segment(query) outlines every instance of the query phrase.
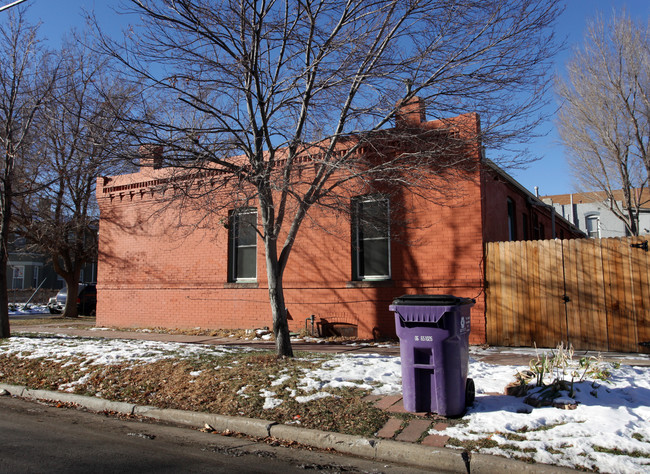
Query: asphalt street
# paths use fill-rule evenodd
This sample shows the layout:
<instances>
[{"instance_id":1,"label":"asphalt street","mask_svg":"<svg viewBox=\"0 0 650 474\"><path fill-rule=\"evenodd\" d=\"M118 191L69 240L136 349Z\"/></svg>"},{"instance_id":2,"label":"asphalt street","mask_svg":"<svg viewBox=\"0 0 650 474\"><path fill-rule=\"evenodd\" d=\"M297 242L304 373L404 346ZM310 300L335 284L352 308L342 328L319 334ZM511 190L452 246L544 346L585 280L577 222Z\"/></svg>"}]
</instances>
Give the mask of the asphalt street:
<instances>
[{"instance_id":1,"label":"asphalt street","mask_svg":"<svg viewBox=\"0 0 650 474\"><path fill-rule=\"evenodd\" d=\"M387 463L375 462L324 452L258 443L247 438L228 437L170 425L133 420L91 413L79 409L58 407L2 395L0 399L0 431L3 439L0 445L0 473L40 473L44 472L83 473L154 472L158 473L199 472L226 473L304 473L308 471L366 473L419 473L430 472Z\"/></svg>"}]
</instances>

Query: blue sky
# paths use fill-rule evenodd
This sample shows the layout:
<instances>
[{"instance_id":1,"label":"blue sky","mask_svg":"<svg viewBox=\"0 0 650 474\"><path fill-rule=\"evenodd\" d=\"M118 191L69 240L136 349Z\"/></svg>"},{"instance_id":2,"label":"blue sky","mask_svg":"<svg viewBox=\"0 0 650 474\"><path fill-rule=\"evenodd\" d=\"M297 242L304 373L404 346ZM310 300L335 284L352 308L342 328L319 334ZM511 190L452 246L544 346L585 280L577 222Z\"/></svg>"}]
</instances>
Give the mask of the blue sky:
<instances>
[{"instance_id":1,"label":"blue sky","mask_svg":"<svg viewBox=\"0 0 650 474\"><path fill-rule=\"evenodd\" d=\"M55 42L59 40L61 35L73 27L83 27L82 9L94 10L99 18L111 34L118 34L127 19L112 12L112 7L120 4L119 0L29 0L30 7L29 12L34 21L40 19L42 23L42 33L50 40ZM508 171L522 184L531 191L538 185L540 194L560 194L576 191L566 160L551 118L543 126L542 132L549 132L544 138L537 139L529 145L530 150L542 159L529 165L527 169L514 169ZM569 57L571 49L582 42L586 21L599 12L608 18L614 9L620 11L623 7L635 19L646 22L650 16L650 0L567 0L567 8L557 24L558 36L567 38L567 49L557 56L555 68L558 74L563 74L565 63ZM0 5L7 5L12 0L0 0Z\"/></svg>"},{"instance_id":2,"label":"blue sky","mask_svg":"<svg viewBox=\"0 0 650 474\"><path fill-rule=\"evenodd\" d=\"M544 128L550 132L547 136L536 140L529 145L530 150L541 157L539 161L532 163L524 170L509 170L510 174L529 190L533 191L535 186L539 186L539 192L543 195L568 193L578 191L574 186L572 176L567 164L563 147L559 143L559 137L554 126L553 117L547 121ZM567 48L556 57L555 73L563 75L565 70L565 63L569 59L572 48L582 43L587 19L592 18L599 12L606 18L610 17L613 10L620 11L624 8L633 19L646 23L650 17L650 1L646 0L567 0L567 7L557 25L558 34L567 38ZM558 106L554 100L554 106L553 111Z\"/></svg>"}]
</instances>

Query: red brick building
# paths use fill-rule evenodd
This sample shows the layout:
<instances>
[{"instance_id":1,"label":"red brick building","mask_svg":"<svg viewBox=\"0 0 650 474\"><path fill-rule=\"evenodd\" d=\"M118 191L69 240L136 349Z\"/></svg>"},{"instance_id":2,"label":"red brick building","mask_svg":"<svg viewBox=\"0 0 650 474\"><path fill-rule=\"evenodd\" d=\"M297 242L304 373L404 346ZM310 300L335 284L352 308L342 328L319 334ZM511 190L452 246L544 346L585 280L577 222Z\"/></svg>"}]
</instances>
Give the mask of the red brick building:
<instances>
[{"instance_id":1,"label":"red brick building","mask_svg":"<svg viewBox=\"0 0 650 474\"><path fill-rule=\"evenodd\" d=\"M550 209L492 163L482 157L478 143L469 152L479 165L458 186L453 202L435 203L406 188L390 197L400 203L391 203L365 196L350 196L350 205L362 212L383 212L395 204L408 218L409 226L388 225L387 230L363 233L344 216L316 210L309 215L318 225L303 223L283 277L290 330L298 331L306 327L306 320L314 314L316 326L342 322L357 331L359 337L394 336L394 315L387 309L394 298L408 293L449 294L477 299L472 312L471 343L485 343L484 243L492 241L553 238L552 231L557 237L570 238L583 235L560 216L552 217ZM216 225L191 231L177 227L177 214L162 210L156 186L170 177L171 169L148 165L136 173L98 179L97 195L101 213L99 241L98 296L97 321L98 325L129 327L230 328L252 328L272 325L263 246L255 234L228 236L244 222L255 222L255 208L222 216L231 226ZM426 122L422 108L401 118L427 130L442 126L438 121ZM468 114L446 121L479 129L478 115Z\"/></svg>"}]
</instances>

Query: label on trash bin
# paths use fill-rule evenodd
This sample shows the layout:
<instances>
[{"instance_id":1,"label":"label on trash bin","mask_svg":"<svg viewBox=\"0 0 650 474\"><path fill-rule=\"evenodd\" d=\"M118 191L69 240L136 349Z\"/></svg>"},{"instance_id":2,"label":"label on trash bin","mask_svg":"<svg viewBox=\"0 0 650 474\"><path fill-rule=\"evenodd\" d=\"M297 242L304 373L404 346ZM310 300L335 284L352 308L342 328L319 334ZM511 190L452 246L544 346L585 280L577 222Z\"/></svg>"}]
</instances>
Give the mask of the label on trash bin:
<instances>
[{"instance_id":1,"label":"label on trash bin","mask_svg":"<svg viewBox=\"0 0 650 474\"><path fill-rule=\"evenodd\" d=\"M433 336L427 336L429 335L421 336L415 335L414 338L415 341L432 342L433 342Z\"/></svg>"},{"instance_id":2,"label":"label on trash bin","mask_svg":"<svg viewBox=\"0 0 650 474\"><path fill-rule=\"evenodd\" d=\"M460 319L460 327L459 334L464 334L470 331L471 316L465 316Z\"/></svg>"}]
</instances>

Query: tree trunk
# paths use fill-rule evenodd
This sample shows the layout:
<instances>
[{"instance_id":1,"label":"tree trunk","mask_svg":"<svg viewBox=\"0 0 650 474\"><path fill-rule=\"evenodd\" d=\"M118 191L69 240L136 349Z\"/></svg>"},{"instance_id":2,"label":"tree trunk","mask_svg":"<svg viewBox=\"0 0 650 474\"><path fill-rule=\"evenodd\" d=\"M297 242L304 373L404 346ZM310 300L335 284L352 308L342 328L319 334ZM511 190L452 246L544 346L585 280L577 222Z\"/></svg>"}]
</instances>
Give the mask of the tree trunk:
<instances>
[{"instance_id":1,"label":"tree trunk","mask_svg":"<svg viewBox=\"0 0 650 474\"><path fill-rule=\"evenodd\" d=\"M64 318L78 318L78 313L77 302L79 290L79 272L73 271L71 275L66 275L65 279L67 287L67 296L65 309L63 315Z\"/></svg>"},{"instance_id":2,"label":"tree trunk","mask_svg":"<svg viewBox=\"0 0 650 474\"><path fill-rule=\"evenodd\" d=\"M631 236L638 236L639 234L638 223L637 215L632 207L628 207L628 216L630 224L628 229Z\"/></svg>"},{"instance_id":3,"label":"tree trunk","mask_svg":"<svg viewBox=\"0 0 650 474\"><path fill-rule=\"evenodd\" d=\"M8 303L9 305L7 286L7 255L3 244L0 253L0 339L11 337L8 310Z\"/></svg>"},{"instance_id":4,"label":"tree trunk","mask_svg":"<svg viewBox=\"0 0 650 474\"><path fill-rule=\"evenodd\" d=\"M53 267L56 273L63 278L66 283L67 291L66 305L64 310L63 317L74 318L78 317L77 302L79 290L79 285L81 270L81 264L72 259L69 254L65 254L53 253L52 260Z\"/></svg>"},{"instance_id":5,"label":"tree trunk","mask_svg":"<svg viewBox=\"0 0 650 474\"><path fill-rule=\"evenodd\" d=\"M637 207L636 201L633 197L634 190L627 174L625 174L623 190L624 195L622 204L624 208L622 212L624 218L623 221L625 224L629 235L634 236L638 236L638 222L635 216L635 211ZM613 192L612 190L612 204L610 204L610 208L613 206Z\"/></svg>"},{"instance_id":6,"label":"tree trunk","mask_svg":"<svg viewBox=\"0 0 650 474\"><path fill-rule=\"evenodd\" d=\"M287 311L285 305L282 281L282 277L283 273L278 262L277 253L277 241L267 236L264 240L265 242L265 248L267 272L269 296L273 319L273 330L276 340L276 349L278 357L293 357L293 351L291 346L287 315Z\"/></svg>"},{"instance_id":7,"label":"tree trunk","mask_svg":"<svg viewBox=\"0 0 650 474\"><path fill-rule=\"evenodd\" d=\"M284 298L282 284L280 279L274 288L269 283L269 292L273 318L273 329L276 339L276 349L278 357L293 357L293 352L291 344L287 318L287 310L284 303Z\"/></svg>"},{"instance_id":8,"label":"tree trunk","mask_svg":"<svg viewBox=\"0 0 650 474\"><path fill-rule=\"evenodd\" d=\"M10 337L10 327L8 311L7 268L9 255L8 254L9 229L11 218L12 188L12 173L11 171L13 162L8 155L5 158L6 167L8 171L5 171L3 195L0 201L2 203L0 227L0 339Z\"/></svg>"}]
</instances>

